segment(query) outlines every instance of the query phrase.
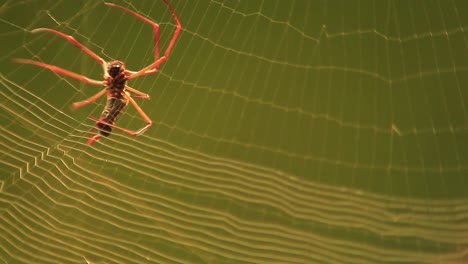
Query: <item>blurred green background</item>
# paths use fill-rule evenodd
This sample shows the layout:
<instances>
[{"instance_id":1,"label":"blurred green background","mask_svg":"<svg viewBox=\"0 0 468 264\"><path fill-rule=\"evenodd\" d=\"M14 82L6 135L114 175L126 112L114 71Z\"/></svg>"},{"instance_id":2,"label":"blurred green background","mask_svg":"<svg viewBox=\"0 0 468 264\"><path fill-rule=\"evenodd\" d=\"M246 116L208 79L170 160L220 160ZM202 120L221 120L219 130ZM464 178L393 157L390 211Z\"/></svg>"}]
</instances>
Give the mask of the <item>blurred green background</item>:
<instances>
[{"instance_id":1,"label":"blurred green background","mask_svg":"<svg viewBox=\"0 0 468 264\"><path fill-rule=\"evenodd\" d=\"M99 1L7 1L0 4L0 122L1 126L0 199L0 262L11 263L462 263L468 259L468 93L466 89L468 82L468 1L239 1L233 0L193 1L170 1L184 27L171 55L158 74L132 80L128 85L152 96L151 101L137 101L154 123L141 137L132 138L117 131L90 147L86 143L94 124L88 115L99 116L105 105L105 98L75 111L69 105L94 95L99 89L35 66L14 64L12 58L27 58L49 63L98 80L102 78L102 69L94 60L62 38L49 33L30 34L33 28L47 27L69 34L106 60L122 60L130 70L139 70L154 61L153 28L134 17ZM161 50L168 46L176 24L163 1L114 1L161 24ZM145 124L131 105L117 123L122 127L136 130Z\"/></svg>"}]
</instances>

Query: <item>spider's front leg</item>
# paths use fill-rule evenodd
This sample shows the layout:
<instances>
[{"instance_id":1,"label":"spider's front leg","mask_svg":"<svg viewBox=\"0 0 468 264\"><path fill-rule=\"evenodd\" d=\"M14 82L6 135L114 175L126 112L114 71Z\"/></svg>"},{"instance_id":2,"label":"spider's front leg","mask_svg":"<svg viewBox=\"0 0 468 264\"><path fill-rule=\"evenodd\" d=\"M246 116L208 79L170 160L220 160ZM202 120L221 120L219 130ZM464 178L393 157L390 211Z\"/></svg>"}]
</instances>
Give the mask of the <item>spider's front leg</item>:
<instances>
[{"instance_id":1,"label":"spider's front leg","mask_svg":"<svg viewBox=\"0 0 468 264\"><path fill-rule=\"evenodd\" d=\"M13 59L13 62L23 64L29 64L44 68L54 72L58 74L64 75L78 80L91 85L97 85L101 86L104 85L104 82L91 79L82 75L78 74L72 72L56 66L44 63L37 61L26 59Z\"/></svg>"},{"instance_id":2,"label":"spider's front leg","mask_svg":"<svg viewBox=\"0 0 468 264\"><path fill-rule=\"evenodd\" d=\"M155 42L155 61L148 66L136 72L129 72L132 73L128 76L128 80L130 80L142 76L157 73L159 66L167 60L174 45L182 28L181 24L173 8L167 0L163 0L170 10L177 24L176 29L168 47L167 48L164 54L164 56L159 58L159 25L151 20L139 14L124 7L111 3L105 3L106 5L114 7L122 10L132 15L149 24L154 28Z\"/></svg>"},{"instance_id":3,"label":"spider's front leg","mask_svg":"<svg viewBox=\"0 0 468 264\"><path fill-rule=\"evenodd\" d=\"M104 60L78 41L71 35L67 35L59 31L53 29L45 28L38 28L30 31L34 34L42 32L47 32L52 33L65 39L83 51L90 56L99 63L103 67L105 77L107 74L106 72L107 64ZM94 84L95 80L90 79L86 77L76 74L70 72L55 66L35 61L23 59L14 59L13 61L17 63L33 64L34 65L45 68L60 74L66 75L70 77L74 78L89 84Z\"/></svg>"}]
</instances>

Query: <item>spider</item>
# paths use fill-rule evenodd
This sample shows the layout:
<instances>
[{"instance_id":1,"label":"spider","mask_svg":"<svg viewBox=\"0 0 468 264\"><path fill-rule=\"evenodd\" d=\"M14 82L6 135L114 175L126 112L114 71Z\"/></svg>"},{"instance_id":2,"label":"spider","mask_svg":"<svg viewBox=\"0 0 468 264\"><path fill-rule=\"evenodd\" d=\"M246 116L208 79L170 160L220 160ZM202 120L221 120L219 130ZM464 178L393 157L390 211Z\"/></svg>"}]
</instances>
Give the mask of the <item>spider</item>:
<instances>
[{"instance_id":1,"label":"spider","mask_svg":"<svg viewBox=\"0 0 468 264\"><path fill-rule=\"evenodd\" d=\"M105 137L109 136L113 128L133 136L138 136L144 133L152 124L151 120L138 105L133 98L139 98L149 100L150 96L139 91L127 85L127 81L134 79L141 76L157 73L159 66L167 60L182 28L179 20L172 6L165 0L163 0L171 12L177 24L174 34L163 56L159 58L159 25L145 17L135 12L121 6L111 3L105 3L106 5L120 9L140 19L149 24L154 28L155 42L155 47L154 62L146 67L138 71L133 71L127 70L124 63L118 60L107 62L70 36L56 30L47 28L38 28L31 31L32 33L49 32L64 38L86 53L103 66L104 75L104 81L93 80L82 75L71 72L56 66L28 59L14 59L13 61L18 63L35 65L69 77L74 78L90 85L105 86L105 88L93 96L83 101L73 103L72 106L75 109L88 105L94 102L103 95L107 93L107 101L104 110L99 118L91 116L89 117L95 121L99 132L95 135L91 135L88 141L88 145L91 145L103 136ZM130 102L145 122L146 126L136 131L133 131L114 125L127 106Z\"/></svg>"}]
</instances>

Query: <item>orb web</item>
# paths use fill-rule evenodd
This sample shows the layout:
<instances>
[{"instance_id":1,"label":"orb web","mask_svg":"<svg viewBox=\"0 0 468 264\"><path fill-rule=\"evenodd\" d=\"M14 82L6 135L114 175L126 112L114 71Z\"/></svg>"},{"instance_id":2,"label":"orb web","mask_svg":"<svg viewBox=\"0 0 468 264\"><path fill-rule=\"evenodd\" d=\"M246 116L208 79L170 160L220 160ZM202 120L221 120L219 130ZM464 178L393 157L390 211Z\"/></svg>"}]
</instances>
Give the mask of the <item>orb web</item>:
<instances>
[{"instance_id":1,"label":"orb web","mask_svg":"<svg viewBox=\"0 0 468 264\"><path fill-rule=\"evenodd\" d=\"M137 102L153 121L153 126L140 137L130 137L117 131L90 147L86 143L94 124L89 115L98 116L106 104L104 98L75 112L69 108L72 103L83 100L98 92L96 88L34 66L12 64L11 58L28 58L55 65L95 79L102 78L101 68L94 60L63 39L47 34L30 34L33 28L49 27L71 35L106 60L123 60L129 69L137 70L151 63L154 58L153 32L150 26L127 14L96 1L79 2L30 0L21 2L8 1L0 7L0 47L1 159L0 220L1 235L0 261L7 263L429 263L462 263L468 258L467 135L467 34L467 4L462 1L430 1L406 2L384 1L171 1L184 29L167 62L162 65L158 74L132 80L130 86L151 95L151 100ZM117 1L121 4L161 24L161 49L168 45L176 24L162 1ZM135 130L145 123L130 105L118 122L119 126Z\"/></svg>"}]
</instances>

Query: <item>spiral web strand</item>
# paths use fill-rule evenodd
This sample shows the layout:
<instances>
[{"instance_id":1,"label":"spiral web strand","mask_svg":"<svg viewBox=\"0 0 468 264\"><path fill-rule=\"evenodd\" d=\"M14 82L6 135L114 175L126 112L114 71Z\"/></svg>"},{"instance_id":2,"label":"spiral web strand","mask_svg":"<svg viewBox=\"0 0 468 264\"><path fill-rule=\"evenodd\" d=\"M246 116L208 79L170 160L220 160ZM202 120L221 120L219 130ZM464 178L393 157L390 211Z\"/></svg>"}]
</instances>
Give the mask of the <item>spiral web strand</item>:
<instances>
[{"instance_id":1,"label":"spiral web strand","mask_svg":"<svg viewBox=\"0 0 468 264\"><path fill-rule=\"evenodd\" d=\"M34 28L49 27L71 35L106 60L120 59L132 70L140 69L155 60L152 27L99 1L31 1L8 1L0 7L0 81L1 164L0 169L0 263L463 263L468 261L468 119L466 86L468 82L467 4L463 1L212 1L170 1L178 15L184 28L169 60L162 65L158 74L132 80L129 85L151 96L151 101L137 101L154 123L141 137L130 137L116 131L91 147L86 144L93 122L88 115L98 116L105 104L105 98L74 112L69 106L96 93L98 89L38 67L10 63L12 58L27 58L49 63L95 79L101 79L101 66L65 40L50 35L28 33ZM162 1L115 1L161 24L161 50L168 45L175 28L174 20ZM130 129L141 127L143 120L130 106L117 124Z\"/></svg>"}]
</instances>

